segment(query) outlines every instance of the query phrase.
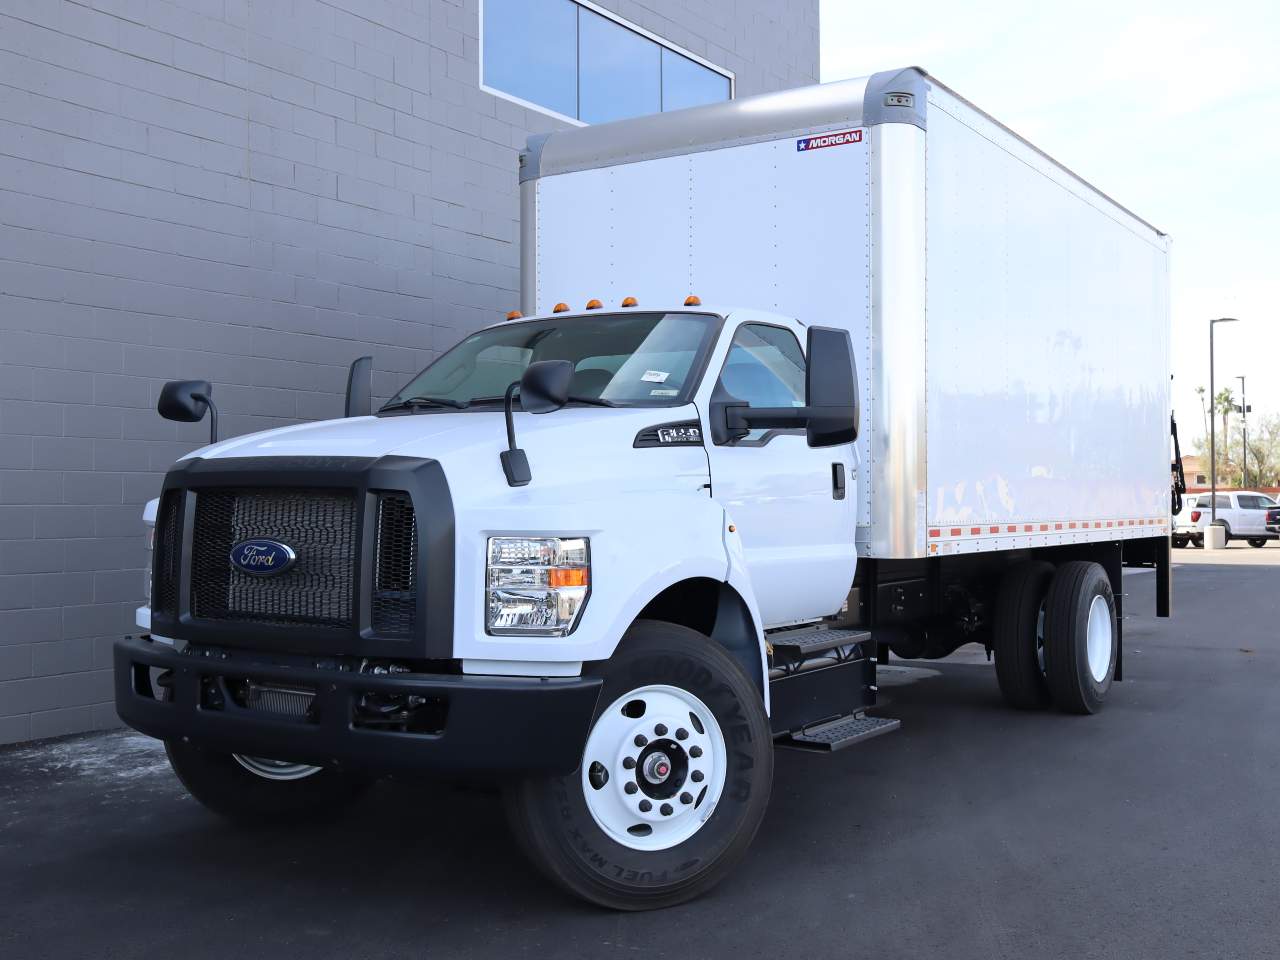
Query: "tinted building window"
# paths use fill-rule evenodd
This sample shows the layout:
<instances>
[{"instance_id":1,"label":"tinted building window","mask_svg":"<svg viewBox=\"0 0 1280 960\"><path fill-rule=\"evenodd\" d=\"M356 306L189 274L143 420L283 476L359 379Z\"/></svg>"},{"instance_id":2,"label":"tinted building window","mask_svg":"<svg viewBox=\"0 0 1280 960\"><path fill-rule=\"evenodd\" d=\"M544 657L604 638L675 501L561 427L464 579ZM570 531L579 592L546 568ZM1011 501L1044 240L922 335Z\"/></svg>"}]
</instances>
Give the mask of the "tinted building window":
<instances>
[{"instance_id":1,"label":"tinted building window","mask_svg":"<svg viewBox=\"0 0 1280 960\"><path fill-rule=\"evenodd\" d=\"M662 108L661 59L662 47L614 21L588 10L579 8L579 119L589 123L599 123L659 112Z\"/></svg>"},{"instance_id":2,"label":"tinted building window","mask_svg":"<svg viewBox=\"0 0 1280 960\"><path fill-rule=\"evenodd\" d=\"M572 0L482 0L482 82L487 88L566 117L596 123L723 101L732 98L732 78L638 31Z\"/></svg>"},{"instance_id":3,"label":"tinted building window","mask_svg":"<svg viewBox=\"0 0 1280 960\"><path fill-rule=\"evenodd\" d=\"M577 116L577 45L578 5L570 0L485 0L483 26L483 83L518 98L570 117Z\"/></svg>"},{"instance_id":4,"label":"tinted building window","mask_svg":"<svg viewBox=\"0 0 1280 960\"><path fill-rule=\"evenodd\" d=\"M662 110L668 111L730 100L730 83L729 78L710 70L694 61L671 50L662 48Z\"/></svg>"}]
</instances>

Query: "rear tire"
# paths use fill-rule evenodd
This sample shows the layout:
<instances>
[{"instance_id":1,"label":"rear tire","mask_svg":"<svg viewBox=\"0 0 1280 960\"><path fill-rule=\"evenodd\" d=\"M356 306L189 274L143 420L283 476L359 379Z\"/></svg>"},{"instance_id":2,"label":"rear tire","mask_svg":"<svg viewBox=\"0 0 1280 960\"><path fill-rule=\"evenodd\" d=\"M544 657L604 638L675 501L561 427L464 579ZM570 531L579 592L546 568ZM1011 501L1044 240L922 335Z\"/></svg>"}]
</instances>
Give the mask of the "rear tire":
<instances>
[{"instance_id":1,"label":"rear tire","mask_svg":"<svg viewBox=\"0 0 1280 960\"><path fill-rule=\"evenodd\" d=\"M1171 543L1174 548L1184 548L1188 546L1189 538L1185 536L1173 536L1171 539Z\"/></svg>"},{"instance_id":2,"label":"rear tire","mask_svg":"<svg viewBox=\"0 0 1280 960\"><path fill-rule=\"evenodd\" d=\"M1046 678L1053 701L1061 709L1069 713L1090 714L1101 709L1111 685L1118 656L1119 635L1114 596L1109 579L1100 564L1084 561L1070 561L1059 565L1052 581L1045 603Z\"/></svg>"},{"instance_id":3,"label":"rear tire","mask_svg":"<svg viewBox=\"0 0 1280 960\"><path fill-rule=\"evenodd\" d=\"M238 824L249 826L330 817L351 805L370 784L370 780L327 768L317 768L216 752L182 741L166 741L166 750L170 764L178 778L195 799L212 811Z\"/></svg>"},{"instance_id":4,"label":"rear tire","mask_svg":"<svg viewBox=\"0 0 1280 960\"><path fill-rule=\"evenodd\" d=\"M630 628L612 659L598 665L605 678L582 763L574 773L561 777L532 778L510 786L506 792L507 813L514 833L529 859L551 880L578 897L615 910L644 910L666 907L692 899L724 878L742 859L761 822L769 800L773 768L773 741L759 690L724 649L693 630L664 622L639 621Z\"/></svg>"},{"instance_id":5,"label":"rear tire","mask_svg":"<svg viewBox=\"0 0 1280 960\"><path fill-rule=\"evenodd\" d=\"M1247 540L1249 547L1258 548L1265 548L1268 542L1266 538L1251 538Z\"/></svg>"},{"instance_id":6,"label":"rear tire","mask_svg":"<svg viewBox=\"0 0 1280 960\"><path fill-rule=\"evenodd\" d=\"M1011 567L1002 578L998 593L993 625L993 643L998 684L1005 701L1013 708L1026 710L1044 709L1051 701L1043 664L1043 608L1054 568L1048 562L1028 561Z\"/></svg>"}]
</instances>

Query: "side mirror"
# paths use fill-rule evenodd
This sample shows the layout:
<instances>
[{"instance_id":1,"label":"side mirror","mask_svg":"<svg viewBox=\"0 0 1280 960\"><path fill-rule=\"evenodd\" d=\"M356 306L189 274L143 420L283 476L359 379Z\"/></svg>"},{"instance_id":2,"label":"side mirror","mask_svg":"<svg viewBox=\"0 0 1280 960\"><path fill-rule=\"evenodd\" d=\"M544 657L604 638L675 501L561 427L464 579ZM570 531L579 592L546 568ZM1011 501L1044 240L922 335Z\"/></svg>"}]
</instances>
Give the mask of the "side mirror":
<instances>
[{"instance_id":1,"label":"side mirror","mask_svg":"<svg viewBox=\"0 0 1280 960\"><path fill-rule=\"evenodd\" d=\"M157 404L157 412L165 419L180 422L200 422L204 417L207 410L211 413L211 424L210 443L217 442L217 410L211 398L212 392L211 384L206 381L170 381L165 384L161 391Z\"/></svg>"},{"instance_id":2,"label":"side mirror","mask_svg":"<svg viewBox=\"0 0 1280 960\"><path fill-rule=\"evenodd\" d=\"M573 363L566 360L549 360L531 363L525 370L520 381L520 401L523 411L535 414L544 414L560 409L568 402L570 384L574 371Z\"/></svg>"},{"instance_id":3,"label":"side mirror","mask_svg":"<svg viewBox=\"0 0 1280 960\"><path fill-rule=\"evenodd\" d=\"M806 403L803 407L753 408L729 394L718 384L712 397L709 412L713 442L721 445L734 443L752 429L805 429L808 446L815 447L842 445L856 441L860 414L858 386L850 336L847 331L833 328L810 327L807 334Z\"/></svg>"},{"instance_id":4,"label":"side mirror","mask_svg":"<svg viewBox=\"0 0 1280 960\"><path fill-rule=\"evenodd\" d=\"M846 330L811 326L807 336L806 407L809 415L806 427L808 446L821 447L852 443L857 439L860 416L859 391L850 335Z\"/></svg>"},{"instance_id":5,"label":"side mirror","mask_svg":"<svg viewBox=\"0 0 1280 960\"><path fill-rule=\"evenodd\" d=\"M350 364L344 411L345 417L361 417L371 415L371 385L372 357L364 356L358 358Z\"/></svg>"}]
</instances>

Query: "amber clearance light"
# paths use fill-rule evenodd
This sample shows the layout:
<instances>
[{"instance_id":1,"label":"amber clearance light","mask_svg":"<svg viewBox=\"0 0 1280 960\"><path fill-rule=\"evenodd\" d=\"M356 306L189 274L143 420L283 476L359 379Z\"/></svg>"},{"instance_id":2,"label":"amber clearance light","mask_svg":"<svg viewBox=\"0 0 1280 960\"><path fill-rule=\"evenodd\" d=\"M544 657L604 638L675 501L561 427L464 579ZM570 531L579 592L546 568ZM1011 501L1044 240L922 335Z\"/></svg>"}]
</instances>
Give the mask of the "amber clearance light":
<instances>
[{"instance_id":1,"label":"amber clearance light","mask_svg":"<svg viewBox=\"0 0 1280 960\"><path fill-rule=\"evenodd\" d=\"M586 303L585 309L590 310L601 309L603 305L601 300L593 298Z\"/></svg>"},{"instance_id":2,"label":"amber clearance light","mask_svg":"<svg viewBox=\"0 0 1280 960\"><path fill-rule=\"evenodd\" d=\"M701 301L699 297L695 295L690 295L685 299L684 304L686 306L701 306Z\"/></svg>"},{"instance_id":3,"label":"amber clearance light","mask_svg":"<svg viewBox=\"0 0 1280 960\"><path fill-rule=\"evenodd\" d=\"M559 302L553 308L553 313L560 313L569 311L570 307L567 303Z\"/></svg>"}]
</instances>

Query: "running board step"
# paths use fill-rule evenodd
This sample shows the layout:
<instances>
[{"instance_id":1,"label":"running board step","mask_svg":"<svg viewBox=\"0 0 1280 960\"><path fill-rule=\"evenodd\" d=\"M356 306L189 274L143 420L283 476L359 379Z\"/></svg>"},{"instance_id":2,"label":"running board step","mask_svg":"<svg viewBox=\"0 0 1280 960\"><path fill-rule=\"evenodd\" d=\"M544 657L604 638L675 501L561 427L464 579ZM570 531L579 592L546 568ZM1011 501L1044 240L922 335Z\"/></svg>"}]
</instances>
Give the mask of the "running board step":
<instances>
[{"instance_id":1,"label":"running board step","mask_svg":"<svg viewBox=\"0 0 1280 960\"><path fill-rule=\"evenodd\" d=\"M767 635L773 650L775 662L779 665L795 664L835 649L862 643L871 639L870 631L832 628L821 628L808 630L786 631Z\"/></svg>"},{"instance_id":2,"label":"running board step","mask_svg":"<svg viewBox=\"0 0 1280 960\"><path fill-rule=\"evenodd\" d=\"M777 745L818 752L834 752L878 736L895 731L901 726L901 721L897 719L867 716L863 714L855 714L812 726L777 740Z\"/></svg>"}]
</instances>

